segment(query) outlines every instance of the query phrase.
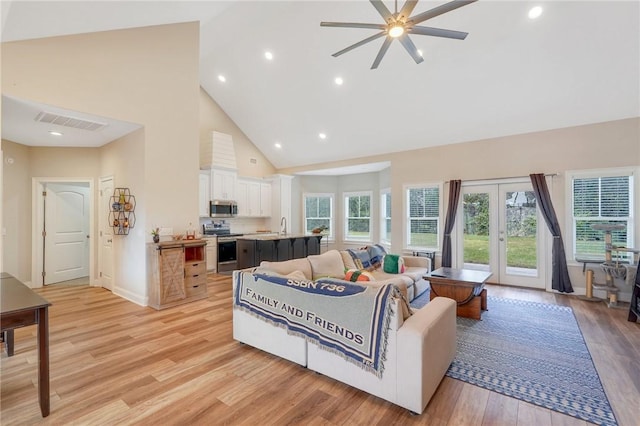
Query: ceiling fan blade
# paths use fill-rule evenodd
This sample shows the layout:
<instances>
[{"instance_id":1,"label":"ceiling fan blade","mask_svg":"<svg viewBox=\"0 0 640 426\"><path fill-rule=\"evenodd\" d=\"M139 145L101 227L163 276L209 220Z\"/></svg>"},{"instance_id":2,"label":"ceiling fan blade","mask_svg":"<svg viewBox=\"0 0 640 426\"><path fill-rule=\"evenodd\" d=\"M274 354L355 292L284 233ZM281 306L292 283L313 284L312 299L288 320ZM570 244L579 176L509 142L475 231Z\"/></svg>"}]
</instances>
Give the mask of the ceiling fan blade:
<instances>
[{"instance_id":1,"label":"ceiling fan blade","mask_svg":"<svg viewBox=\"0 0 640 426\"><path fill-rule=\"evenodd\" d=\"M467 32L463 32L451 30L419 26L413 26L408 32L412 34L415 34L432 36L448 38L462 40L464 40L468 34Z\"/></svg>"},{"instance_id":2,"label":"ceiling fan blade","mask_svg":"<svg viewBox=\"0 0 640 426\"><path fill-rule=\"evenodd\" d=\"M333 54L332 56L335 57L339 56L367 43L381 37L385 35L384 31L373 35L340 51Z\"/></svg>"},{"instance_id":3,"label":"ceiling fan blade","mask_svg":"<svg viewBox=\"0 0 640 426\"><path fill-rule=\"evenodd\" d=\"M323 27L333 27L354 28L377 29L382 30L386 30L386 25L382 24L375 24L359 23L337 22L322 22L319 24Z\"/></svg>"},{"instance_id":4,"label":"ceiling fan blade","mask_svg":"<svg viewBox=\"0 0 640 426\"><path fill-rule=\"evenodd\" d=\"M383 43L371 67L371 69L376 69L384 56L386 53L390 45L393 40L393 38L389 36L387 36L387 37Z\"/></svg>"},{"instance_id":5,"label":"ceiling fan blade","mask_svg":"<svg viewBox=\"0 0 640 426\"><path fill-rule=\"evenodd\" d=\"M418 0L407 0L404 4L402 8L399 13L398 18L405 21L406 22L409 18L414 9L418 2Z\"/></svg>"},{"instance_id":6,"label":"ceiling fan blade","mask_svg":"<svg viewBox=\"0 0 640 426\"><path fill-rule=\"evenodd\" d=\"M417 48L406 33L399 37L400 42L411 56L417 64L418 64L424 61L424 59L418 52Z\"/></svg>"},{"instance_id":7,"label":"ceiling fan blade","mask_svg":"<svg viewBox=\"0 0 640 426\"><path fill-rule=\"evenodd\" d=\"M385 21L389 22L389 20L393 20L393 16L391 13L381 0L370 0L371 3L376 9L379 13L384 19Z\"/></svg>"},{"instance_id":8,"label":"ceiling fan blade","mask_svg":"<svg viewBox=\"0 0 640 426\"><path fill-rule=\"evenodd\" d=\"M454 0L414 16L409 19L409 22L416 24L435 17L445 13L449 12L466 5L473 3L478 0Z\"/></svg>"}]
</instances>

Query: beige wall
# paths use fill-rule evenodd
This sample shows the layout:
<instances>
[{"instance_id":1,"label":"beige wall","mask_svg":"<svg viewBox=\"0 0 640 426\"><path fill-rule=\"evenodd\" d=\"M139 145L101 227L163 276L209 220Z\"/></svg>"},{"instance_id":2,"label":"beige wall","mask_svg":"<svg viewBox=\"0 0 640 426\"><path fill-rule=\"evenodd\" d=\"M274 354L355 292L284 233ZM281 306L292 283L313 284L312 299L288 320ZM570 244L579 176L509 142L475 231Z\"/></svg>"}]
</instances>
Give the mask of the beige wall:
<instances>
[{"instance_id":1,"label":"beige wall","mask_svg":"<svg viewBox=\"0 0 640 426\"><path fill-rule=\"evenodd\" d=\"M147 226L147 195L145 180L145 169L139 165L145 154L145 129L140 129L127 135L100 148L100 177L113 176L114 187L127 187L135 198L136 204L134 213L136 218L135 226L126 237L113 237L113 292L141 304L146 304L145 300L135 291L137 283L146 282L145 268L131 268L127 265L134 264L145 265L145 241L150 238L150 233L146 232ZM98 210L97 215L107 216L106 212ZM96 249L96 260L101 252ZM99 189L99 178L95 188ZM96 228L100 226L96 218ZM94 240L99 241L99 234ZM100 197L96 197L98 205Z\"/></svg>"},{"instance_id":2,"label":"beige wall","mask_svg":"<svg viewBox=\"0 0 640 426\"><path fill-rule=\"evenodd\" d=\"M2 144L4 158L13 158L14 162L10 165L5 163L3 169L3 197L2 201L3 221L3 229L7 231L3 239L3 271L11 274L23 281L31 281L31 183L29 165L29 148L23 145L16 144L3 139Z\"/></svg>"},{"instance_id":3,"label":"beige wall","mask_svg":"<svg viewBox=\"0 0 640 426\"><path fill-rule=\"evenodd\" d=\"M142 242L148 233L149 223L172 227L178 232L184 231L190 222L198 223L199 115L199 23L185 23L6 43L2 43L2 82L3 94L69 109L141 124L144 128L144 145L129 153L127 148L118 149L130 166L138 169L141 174L134 177L142 182L115 181L121 185L144 185L145 200L135 232L126 237L135 247L120 247L142 253L144 249ZM124 296L141 303L146 299L145 264L136 256L125 256L119 252L123 274L134 278L136 282L121 283ZM101 172L101 163L97 162L94 176ZM17 243L6 238L7 249ZM84 159L75 164L81 168Z\"/></svg>"},{"instance_id":4,"label":"beige wall","mask_svg":"<svg viewBox=\"0 0 640 426\"><path fill-rule=\"evenodd\" d=\"M200 89L200 144L210 144L212 139L212 131L216 131L228 134L233 138L239 176L248 177L263 177L275 174L275 168L219 106L203 89ZM256 164L251 163L251 159L256 159Z\"/></svg>"}]
</instances>

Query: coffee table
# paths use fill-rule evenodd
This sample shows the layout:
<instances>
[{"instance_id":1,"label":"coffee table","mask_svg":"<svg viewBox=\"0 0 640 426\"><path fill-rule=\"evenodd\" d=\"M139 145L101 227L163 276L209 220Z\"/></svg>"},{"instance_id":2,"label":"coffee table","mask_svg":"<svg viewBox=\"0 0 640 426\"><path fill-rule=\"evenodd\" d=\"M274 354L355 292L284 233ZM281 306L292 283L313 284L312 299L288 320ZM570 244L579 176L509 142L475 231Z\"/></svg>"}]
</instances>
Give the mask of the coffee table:
<instances>
[{"instance_id":1,"label":"coffee table","mask_svg":"<svg viewBox=\"0 0 640 426\"><path fill-rule=\"evenodd\" d=\"M423 277L428 280L431 286L430 299L440 296L450 298L456 301L457 305L457 314L458 316L480 320L482 311L487 310L486 290L483 285L492 274L491 272L443 267L435 270Z\"/></svg>"}]
</instances>

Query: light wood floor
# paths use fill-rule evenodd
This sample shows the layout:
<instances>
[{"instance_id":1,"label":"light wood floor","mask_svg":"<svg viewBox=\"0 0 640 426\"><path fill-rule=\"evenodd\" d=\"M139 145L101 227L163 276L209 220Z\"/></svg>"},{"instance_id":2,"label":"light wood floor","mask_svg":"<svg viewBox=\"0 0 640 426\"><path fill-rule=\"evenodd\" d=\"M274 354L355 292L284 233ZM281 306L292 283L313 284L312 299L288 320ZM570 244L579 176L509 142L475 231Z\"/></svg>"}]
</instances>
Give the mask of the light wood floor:
<instances>
[{"instance_id":1,"label":"light wood floor","mask_svg":"<svg viewBox=\"0 0 640 426\"><path fill-rule=\"evenodd\" d=\"M208 299L162 311L138 306L99 288L71 286L53 286L37 291L54 304L50 309L51 377L51 416L42 420L37 402L35 326L16 330L15 356L1 358L1 424L90 424L94 425L153 424L161 425L264 424L334 425L338 424L511 425L586 425L582 421L446 377L422 416L412 416L406 410L289 362L232 340L231 278L227 276L210 275ZM626 322L627 310L608 309L604 303L585 302L576 298L529 290L489 286L490 295L567 305L573 308L620 426L640 425L640 324Z\"/></svg>"}]
</instances>

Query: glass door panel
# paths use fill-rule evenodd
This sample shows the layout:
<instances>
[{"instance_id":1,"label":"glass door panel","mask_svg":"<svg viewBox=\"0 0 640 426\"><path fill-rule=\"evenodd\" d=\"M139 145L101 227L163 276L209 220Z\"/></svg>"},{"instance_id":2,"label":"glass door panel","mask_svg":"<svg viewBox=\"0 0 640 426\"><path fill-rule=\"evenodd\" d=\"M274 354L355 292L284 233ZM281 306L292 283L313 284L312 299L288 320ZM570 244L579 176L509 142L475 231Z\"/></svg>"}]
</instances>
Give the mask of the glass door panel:
<instances>
[{"instance_id":1,"label":"glass door panel","mask_svg":"<svg viewBox=\"0 0 640 426\"><path fill-rule=\"evenodd\" d=\"M504 241L506 248L506 271L514 275L537 276L537 246L536 242L537 228L537 215L535 194L531 191L506 191L504 200L506 223L506 233L504 237Z\"/></svg>"},{"instance_id":2,"label":"glass door panel","mask_svg":"<svg viewBox=\"0 0 640 426\"><path fill-rule=\"evenodd\" d=\"M490 237L490 217L489 213L490 203L490 194L487 192L466 192L462 194L463 223L463 263L465 269L472 269L489 271L491 258L490 254L491 250Z\"/></svg>"},{"instance_id":3,"label":"glass door panel","mask_svg":"<svg viewBox=\"0 0 640 426\"><path fill-rule=\"evenodd\" d=\"M509 184L477 185L462 186L461 203L456 221L457 231L457 268L484 270L494 273L488 282L539 288L544 288L543 258L541 249L543 242L546 228L538 213L536 200L530 182Z\"/></svg>"}]
</instances>

